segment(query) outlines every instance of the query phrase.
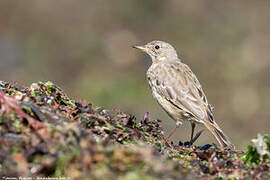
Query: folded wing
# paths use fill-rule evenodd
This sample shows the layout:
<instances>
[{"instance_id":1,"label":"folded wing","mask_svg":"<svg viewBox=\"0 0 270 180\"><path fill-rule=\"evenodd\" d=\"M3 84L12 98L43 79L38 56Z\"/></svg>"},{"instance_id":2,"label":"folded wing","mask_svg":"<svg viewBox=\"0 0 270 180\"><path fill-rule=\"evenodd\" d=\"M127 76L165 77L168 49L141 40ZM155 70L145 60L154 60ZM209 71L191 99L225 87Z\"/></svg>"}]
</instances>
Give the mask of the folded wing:
<instances>
[{"instance_id":1,"label":"folded wing","mask_svg":"<svg viewBox=\"0 0 270 180\"><path fill-rule=\"evenodd\" d=\"M169 62L163 65L163 69L157 69L153 71L156 81L156 86L154 86L157 92L168 100L176 106L182 109L189 114L199 120L208 120L213 123L213 115L211 106L208 103L206 97L198 80L187 65L177 61L173 62Z\"/></svg>"}]
</instances>

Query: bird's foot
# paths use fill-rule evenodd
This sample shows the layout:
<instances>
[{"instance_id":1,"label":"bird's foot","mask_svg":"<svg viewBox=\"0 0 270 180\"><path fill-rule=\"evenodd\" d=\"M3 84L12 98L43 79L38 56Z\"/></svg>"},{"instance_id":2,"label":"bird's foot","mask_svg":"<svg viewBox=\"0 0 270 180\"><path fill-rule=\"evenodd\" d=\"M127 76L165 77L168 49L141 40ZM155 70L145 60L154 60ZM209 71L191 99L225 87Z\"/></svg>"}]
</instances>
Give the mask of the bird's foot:
<instances>
[{"instance_id":1,"label":"bird's foot","mask_svg":"<svg viewBox=\"0 0 270 180\"><path fill-rule=\"evenodd\" d=\"M194 138L193 138L189 141L184 142L184 143L181 141L179 141L178 145L181 146L183 146L187 148L191 147L194 143L199 137L202 133L204 130L199 131L197 134L196 134Z\"/></svg>"}]
</instances>

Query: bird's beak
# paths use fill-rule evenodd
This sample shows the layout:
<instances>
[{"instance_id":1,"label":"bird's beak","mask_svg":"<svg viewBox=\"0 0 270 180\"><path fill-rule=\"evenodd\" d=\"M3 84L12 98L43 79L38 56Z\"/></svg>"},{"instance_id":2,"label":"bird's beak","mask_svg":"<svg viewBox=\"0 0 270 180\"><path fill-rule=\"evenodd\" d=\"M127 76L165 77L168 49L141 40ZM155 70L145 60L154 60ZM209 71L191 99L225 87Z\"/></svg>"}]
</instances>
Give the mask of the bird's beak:
<instances>
[{"instance_id":1,"label":"bird's beak","mask_svg":"<svg viewBox=\"0 0 270 180\"><path fill-rule=\"evenodd\" d=\"M144 46L133 46L133 48L138 49L144 51L146 51L146 47Z\"/></svg>"}]
</instances>

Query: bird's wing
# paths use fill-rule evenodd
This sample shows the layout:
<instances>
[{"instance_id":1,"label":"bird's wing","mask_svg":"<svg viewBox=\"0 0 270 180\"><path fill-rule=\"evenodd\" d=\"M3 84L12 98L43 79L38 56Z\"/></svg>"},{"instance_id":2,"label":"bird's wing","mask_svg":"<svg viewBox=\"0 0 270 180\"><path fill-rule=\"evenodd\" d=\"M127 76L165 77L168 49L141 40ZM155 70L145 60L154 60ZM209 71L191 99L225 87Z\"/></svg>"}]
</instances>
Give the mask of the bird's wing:
<instances>
[{"instance_id":1,"label":"bird's wing","mask_svg":"<svg viewBox=\"0 0 270 180\"><path fill-rule=\"evenodd\" d=\"M199 120L208 120L213 123L213 115L211 105L208 104L206 97L198 80L191 70L187 65L177 61L175 62L166 63L162 64L162 68L156 68L152 71L152 75L155 80L151 82L156 84L151 88L155 88L157 93L164 97L171 103L181 109L185 111L185 112Z\"/></svg>"}]
</instances>

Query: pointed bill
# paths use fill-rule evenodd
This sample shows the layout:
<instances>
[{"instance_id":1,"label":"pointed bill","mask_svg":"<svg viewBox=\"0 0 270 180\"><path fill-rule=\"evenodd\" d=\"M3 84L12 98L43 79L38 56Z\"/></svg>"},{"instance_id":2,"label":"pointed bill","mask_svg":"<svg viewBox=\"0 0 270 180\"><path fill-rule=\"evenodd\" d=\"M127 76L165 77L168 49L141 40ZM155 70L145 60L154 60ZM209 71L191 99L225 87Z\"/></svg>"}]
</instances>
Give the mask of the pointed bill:
<instances>
[{"instance_id":1,"label":"pointed bill","mask_svg":"<svg viewBox=\"0 0 270 180\"><path fill-rule=\"evenodd\" d=\"M138 49L144 51L147 49L143 46L133 46L133 48Z\"/></svg>"}]
</instances>

